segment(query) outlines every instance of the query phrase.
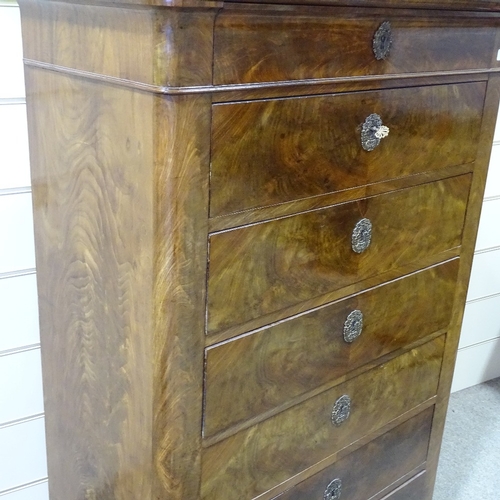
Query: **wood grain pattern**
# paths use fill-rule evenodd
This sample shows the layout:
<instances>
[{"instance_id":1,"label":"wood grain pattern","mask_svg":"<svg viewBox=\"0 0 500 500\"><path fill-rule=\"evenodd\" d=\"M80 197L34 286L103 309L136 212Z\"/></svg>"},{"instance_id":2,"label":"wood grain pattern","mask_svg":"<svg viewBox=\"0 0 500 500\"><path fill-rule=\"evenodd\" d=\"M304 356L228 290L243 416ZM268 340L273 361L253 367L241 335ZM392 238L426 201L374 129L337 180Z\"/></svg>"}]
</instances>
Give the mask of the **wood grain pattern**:
<instances>
[{"instance_id":1,"label":"wood grain pattern","mask_svg":"<svg viewBox=\"0 0 500 500\"><path fill-rule=\"evenodd\" d=\"M213 112L213 130L210 186L211 190L210 213L212 217L246 209L266 206L342 190L386 180L471 162L475 157L486 84L481 82L460 85L436 86L291 99L215 105ZM389 136L373 151L365 151L361 146L361 125L371 113L379 113L384 124L390 128ZM424 150L430 152L422 156Z\"/></svg>"},{"instance_id":2,"label":"wood grain pattern","mask_svg":"<svg viewBox=\"0 0 500 500\"><path fill-rule=\"evenodd\" d=\"M24 54L26 58L121 78L151 83L153 76L154 53L151 48L154 44L154 12L150 10L117 9L109 6L93 6L76 3L61 3L41 1L21 0L20 4L22 19Z\"/></svg>"},{"instance_id":3,"label":"wood grain pattern","mask_svg":"<svg viewBox=\"0 0 500 500\"><path fill-rule=\"evenodd\" d=\"M210 108L210 99L204 96L196 97L158 98L156 102L157 137L156 152L156 201L156 257L154 269L155 285L155 312L154 355L153 359L154 373L153 457L155 469L153 498L179 500L199 497L199 482L201 439L204 326L204 311L206 283ZM183 132L190 129L189 137Z\"/></svg>"},{"instance_id":4,"label":"wood grain pattern","mask_svg":"<svg viewBox=\"0 0 500 500\"><path fill-rule=\"evenodd\" d=\"M280 218L317 209L387 193L443 179L449 177L453 177L472 172L474 167L474 163L468 163L413 175L365 185L357 187L288 202L230 214L209 219L209 232L214 233L238 227Z\"/></svg>"},{"instance_id":5,"label":"wood grain pattern","mask_svg":"<svg viewBox=\"0 0 500 500\"><path fill-rule=\"evenodd\" d=\"M202 458L202 499L207 500L253 498L350 444L354 441L384 425L403 413L432 397L437 389L444 339L440 337L387 363L378 368L338 386L276 416L204 450ZM339 427L333 426L330 419L333 404L342 394L349 394L352 400L352 408L350 418Z\"/></svg>"},{"instance_id":6,"label":"wood grain pattern","mask_svg":"<svg viewBox=\"0 0 500 500\"><path fill-rule=\"evenodd\" d=\"M486 11L498 11L498 4L496 0L349 0L350 4L355 5L372 7L376 6L387 7L395 7L406 8L411 7L449 9L460 9ZM185 7L194 6L198 7L209 6L222 6L223 1L205 0L89 0L85 3L92 4L109 4L122 6L137 5L167 7ZM337 5L346 6L346 0L285 0L254 0L254 3L281 3L292 4L296 3L318 5ZM44 0L47 2L72 2L75 0ZM230 0L233 2L247 2L247 0Z\"/></svg>"},{"instance_id":7,"label":"wood grain pattern","mask_svg":"<svg viewBox=\"0 0 500 500\"><path fill-rule=\"evenodd\" d=\"M252 226L216 234L210 237L210 256L208 286L208 311L207 330L210 334L339 288L422 258L460 245L463 224L469 189L470 175L464 175L406 190ZM356 222L365 216L373 223L372 244L363 254L353 253L351 246L351 234ZM242 279L246 286L241 286Z\"/></svg>"},{"instance_id":8,"label":"wood grain pattern","mask_svg":"<svg viewBox=\"0 0 500 500\"><path fill-rule=\"evenodd\" d=\"M410 8L421 9L423 8L445 10L454 10L455 16L460 10L481 12L484 11L499 12L498 0L256 0L252 3L281 4L285 4L292 5L296 4L317 6L320 5L338 5L342 7L349 5L355 7L373 7L396 8L405 9ZM161 0L117 0L122 2L137 1L152 2ZM232 3L247 3L249 0L231 0ZM103 0L108 2L114 0Z\"/></svg>"},{"instance_id":9,"label":"wood grain pattern","mask_svg":"<svg viewBox=\"0 0 500 500\"><path fill-rule=\"evenodd\" d=\"M418 467L425 463L433 414L433 406L420 414L400 425L356 451L286 492L276 497L276 500L285 500L322 499L328 483L337 478L341 480L342 489L341 498L348 500L370 499L385 488Z\"/></svg>"},{"instance_id":10,"label":"wood grain pattern","mask_svg":"<svg viewBox=\"0 0 500 500\"><path fill-rule=\"evenodd\" d=\"M306 312L343 298L380 285L384 283L418 271L427 267L430 267L455 258L460 255L460 247L455 247L435 255L426 256L422 259L384 272L366 279L326 293L298 303L280 310L255 318L247 322L236 325L220 332L208 335L205 342L207 347L226 341L232 338L278 322L283 320Z\"/></svg>"},{"instance_id":11,"label":"wood grain pattern","mask_svg":"<svg viewBox=\"0 0 500 500\"><path fill-rule=\"evenodd\" d=\"M215 53L214 84L221 84L295 80L343 76L400 73L430 72L440 70L489 68L496 31L493 27L489 28L482 22L471 19L461 22L440 17L411 19L399 17L397 13L386 10L376 11L351 10L342 16L342 11L296 11L292 17L287 11L255 8L242 11L227 9L218 16L215 29L214 48ZM375 32L383 21L391 21L393 41L389 56L385 60L377 61L373 55L372 40Z\"/></svg>"},{"instance_id":12,"label":"wood grain pattern","mask_svg":"<svg viewBox=\"0 0 500 500\"><path fill-rule=\"evenodd\" d=\"M26 71L28 112L30 119L30 140L45 406L51 500L73 500L150 498L152 477L152 333L154 230L152 189L153 179L152 119L153 101L151 96L79 82L50 73L30 70Z\"/></svg>"},{"instance_id":13,"label":"wood grain pattern","mask_svg":"<svg viewBox=\"0 0 500 500\"><path fill-rule=\"evenodd\" d=\"M212 46L213 22L217 9L211 9L211 2L204 2L199 10L193 8L159 9L131 8L119 9L114 5L88 5L73 3L21 0L20 5L22 13L24 36L24 54L26 58L59 66L63 72L65 67L88 72L91 79L92 74L118 78L128 81L160 86L207 85L212 83Z\"/></svg>"},{"instance_id":14,"label":"wood grain pattern","mask_svg":"<svg viewBox=\"0 0 500 500\"><path fill-rule=\"evenodd\" d=\"M461 266L459 270L458 283L456 291L455 304L443 361L443 371L440 379L439 394L439 403L436 407L436 415L433 427L429 451L428 486L431 493L434 484L450 391L458 346L461 327L474 251L477 234L478 221L480 215L494 132L498 114L500 95L500 78L492 75L488 84L478 152L472 183L471 192L464 228L464 244L461 254Z\"/></svg>"},{"instance_id":15,"label":"wood grain pattern","mask_svg":"<svg viewBox=\"0 0 500 500\"><path fill-rule=\"evenodd\" d=\"M365 364L437 331L447 328L453 304L458 260L454 260L320 309L208 349L206 355L204 418L204 436L208 437L233 425L272 409ZM351 344L343 340L343 326L348 314L357 308L364 314L362 335Z\"/></svg>"},{"instance_id":16,"label":"wood grain pattern","mask_svg":"<svg viewBox=\"0 0 500 500\"><path fill-rule=\"evenodd\" d=\"M211 98L194 96L165 98L59 72L29 69L27 81L33 163L33 180L40 293L42 350L47 416L47 439L51 500L119 500L168 498L174 500L199 497L206 267ZM166 76L176 82L211 80L211 65L204 50L185 51L188 40L195 44L207 37L211 40L212 27L206 21L214 15L207 9L183 32L179 19L189 25L189 16L182 10L155 11L54 4L39 10L40 5L24 1L23 16L26 52L35 57L41 54L75 66L127 78L150 78L162 62L154 60L160 53L169 58ZM166 18L177 34L168 40L170 52L156 45ZM195 53L201 58L196 72L188 68L195 65ZM31 32L32 22L40 28ZM204 44L210 54L211 44Z\"/></svg>"},{"instance_id":17,"label":"wood grain pattern","mask_svg":"<svg viewBox=\"0 0 500 500\"><path fill-rule=\"evenodd\" d=\"M268 0L219 2L211 0L21 0L30 135L51 500L194 500L269 499L317 481L314 475L360 456L399 434L397 427L435 404L425 475L422 471L423 427L402 444L416 453L387 452L395 467L367 458L378 491L372 499L430 500L434 478L500 90L498 51L500 8L494 0ZM400 103L392 111L406 126L406 136L392 126L390 140L411 144L411 148L385 158L387 171L381 172L383 148L376 166L349 155L347 120L326 121L335 93L343 93L342 100L372 100L382 114L384 99ZM369 347L361 337L343 358L326 336L330 321L338 321L349 305L366 307L377 324L367 321L365 333L378 341ZM375 62L371 50L372 32L387 18L394 24L394 44L388 60ZM350 252L351 227L362 216L373 218L375 230L371 248L357 257ZM345 391L352 391L354 412L342 428L333 428L329 420L333 401ZM207 414L236 411L205 427L210 436L202 439L204 346L221 342L207 350ZM322 353L305 346L304 330L314 325ZM384 304L397 302L404 320L385 307L375 312L375 295L384 293ZM446 330L456 263L460 262L451 326ZM273 153L282 140L286 169L277 172ZM329 141L341 152L333 175L321 155L336 154ZM309 167L302 178L291 153ZM214 141L211 193L208 186L212 137ZM311 364L317 372L295 361L318 355ZM221 400L222 387L233 384L231 396ZM420 99L417 112L403 101ZM296 392L277 389L284 380ZM212 219L208 219L209 196L213 196ZM435 268L401 279L430 265ZM275 190L269 178L283 182ZM480 119L486 84L485 113ZM337 138L330 123L343 132Z\"/></svg>"}]
</instances>

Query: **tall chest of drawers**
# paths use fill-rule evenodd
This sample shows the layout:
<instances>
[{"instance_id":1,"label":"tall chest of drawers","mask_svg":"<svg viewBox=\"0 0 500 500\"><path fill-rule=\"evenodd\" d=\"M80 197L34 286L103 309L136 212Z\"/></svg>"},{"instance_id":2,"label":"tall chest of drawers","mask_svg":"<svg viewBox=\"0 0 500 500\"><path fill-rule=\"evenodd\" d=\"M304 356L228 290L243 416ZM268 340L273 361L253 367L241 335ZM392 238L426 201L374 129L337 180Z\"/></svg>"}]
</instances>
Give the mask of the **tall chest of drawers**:
<instances>
[{"instance_id":1,"label":"tall chest of drawers","mask_svg":"<svg viewBox=\"0 0 500 500\"><path fill-rule=\"evenodd\" d=\"M24 43L40 311L50 494L51 500L307 500L431 499L499 97L500 2L484 0L354 0L221 2L208 0L119 0L83 1L20 0Z\"/></svg>"}]
</instances>

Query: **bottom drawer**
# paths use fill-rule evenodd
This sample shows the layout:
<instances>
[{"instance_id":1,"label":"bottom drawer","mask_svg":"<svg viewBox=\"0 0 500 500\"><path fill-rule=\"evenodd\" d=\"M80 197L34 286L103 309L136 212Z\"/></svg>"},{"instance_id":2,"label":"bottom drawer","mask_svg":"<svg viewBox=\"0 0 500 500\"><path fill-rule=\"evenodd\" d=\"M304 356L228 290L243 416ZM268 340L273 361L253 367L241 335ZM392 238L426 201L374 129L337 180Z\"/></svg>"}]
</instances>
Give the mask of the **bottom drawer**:
<instances>
[{"instance_id":1,"label":"bottom drawer","mask_svg":"<svg viewBox=\"0 0 500 500\"><path fill-rule=\"evenodd\" d=\"M433 407L431 407L330 466L275 498L281 500L302 500L306 498L310 500L334 500L338 498L345 500L365 500L372 497L425 463L427 452L433 413ZM386 498L393 500L400 497L392 497L396 492Z\"/></svg>"}]
</instances>

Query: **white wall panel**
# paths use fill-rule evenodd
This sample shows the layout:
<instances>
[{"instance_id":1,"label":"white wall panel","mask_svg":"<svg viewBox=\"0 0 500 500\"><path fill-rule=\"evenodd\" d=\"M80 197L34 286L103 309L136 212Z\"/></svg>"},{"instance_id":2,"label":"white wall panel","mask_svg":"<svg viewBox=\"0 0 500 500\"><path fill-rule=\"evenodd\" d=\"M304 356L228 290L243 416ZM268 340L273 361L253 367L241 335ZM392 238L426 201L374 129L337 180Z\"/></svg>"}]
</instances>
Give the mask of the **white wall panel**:
<instances>
[{"instance_id":1,"label":"white wall panel","mask_svg":"<svg viewBox=\"0 0 500 500\"><path fill-rule=\"evenodd\" d=\"M16 425L0 428L0 491L7 490L36 480L45 478L47 474L45 443L44 421L43 417L35 420L29 421Z\"/></svg>"},{"instance_id":2,"label":"white wall panel","mask_svg":"<svg viewBox=\"0 0 500 500\"><path fill-rule=\"evenodd\" d=\"M2 382L0 385L0 424L24 418L38 414L43 413L43 400L40 349L36 349L3 356L0 356L0 379Z\"/></svg>"},{"instance_id":3,"label":"white wall panel","mask_svg":"<svg viewBox=\"0 0 500 500\"><path fill-rule=\"evenodd\" d=\"M22 44L19 9L16 7L2 6L0 13L0 68L2 68L2 76L0 79L0 98L18 98L25 96L24 87Z\"/></svg>"},{"instance_id":4,"label":"white wall panel","mask_svg":"<svg viewBox=\"0 0 500 500\"><path fill-rule=\"evenodd\" d=\"M28 136L27 128L26 107L24 104L10 104L6 105L0 103L0 189L30 186Z\"/></svg>"},{"instance_id":5,"label":"white wall panel","mask_svg":"<svg viewBox=\"0 0 500 500\"><path fill-rule=\"evenodd\" d=\"M39 342L39 326L36 281L36 275L19 276L0 279L0 352L29 345L35 344Z\"/></svg>"},{"instance_id":6,"label":"white wall panel","mask_svg":"<svg viewBox=\"0 0 500 500\"><path fill-rule=\"evenodd\" d=\"M10 272L25 269L34 268L35 266L31 194L0 195L0 273Z\"/></svg>"},{"instance_id":7,"label":"white wall panel","mask_svg":"<svg viewBox=\"0 0 500 500\"><path fill-rule=\"evenodd\" d=\"M496 338L500 337L500 295L468 303L467 304L465 310L460 340L460 348L469 346Z\"/></svg>"},{"instance_id":8,"label":"white wall panel","mask_svg":"<svg viewBox=\"0 0 500 500\"><path fill-rule=\"evenodd\" d=\"M500 376L500 339L496 339L491 341L465 348L458 351L457 359L452 386L452 392L458 391Z\"/></svg>"},{"instance_id":9,"label":"white wall panel","mask_svg":"<svg viewBox=\"0 0 500 500\"><path fill-rule=\"evenodd\" d=\"M485 200L483 204L476 245L476 251L494 247L500 247L500 199L495 199L491 200Z\"/></svg>"},{"instance_id":10,"label":"white wall panel","mask_svg":"<svg viewBox=\"0 0 500 500\"><path fill-rule=\"evenodd\" d=\"M491 197L500 196L500 144L493 145L488 173L486 185L485 196L486 198Z\"/></svg>"},{"instance_id":11,"label":"white wall panel","mask_svg":"<svg viewBox=\"0 0 500 500\"><path fill-rule=\"evenodd\" d=\"M45 483L38 484L34 486L23 488L19 490L9 493L3 496L0 494L1 500L49 500L48 483L44 482Z\"/></svg>"},{"instance_id":12,"label":"white wall panel","mask_svg":"<svg viewBox=\"0 0 500 500\"><path fill-rule=\"evenodd\" d=\"M475 254L473 262L471 276L468 293L467 300L471 300L500 293L500 250L494 251Z\"/></svg>"}]
</instances>

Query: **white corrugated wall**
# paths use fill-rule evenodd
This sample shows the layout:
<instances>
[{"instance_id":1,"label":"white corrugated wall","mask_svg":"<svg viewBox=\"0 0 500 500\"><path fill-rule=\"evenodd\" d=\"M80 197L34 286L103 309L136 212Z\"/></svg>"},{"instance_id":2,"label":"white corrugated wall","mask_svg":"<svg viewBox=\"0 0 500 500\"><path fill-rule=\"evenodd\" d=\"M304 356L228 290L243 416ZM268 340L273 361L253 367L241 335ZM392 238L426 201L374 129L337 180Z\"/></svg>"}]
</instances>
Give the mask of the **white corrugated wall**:
<instances>
[{"instance_id":1,"label":"white corrugated wall","mask_svg":"<svg viewBox=\"0 0 500 500\"><path fill-rule=\"evenodd\" d=\"M0 500L47 500L48 496L39 339L32 215L26 116L19 9L15 3L0 1L0 255Z\"/></svg>"}]
</instances>

